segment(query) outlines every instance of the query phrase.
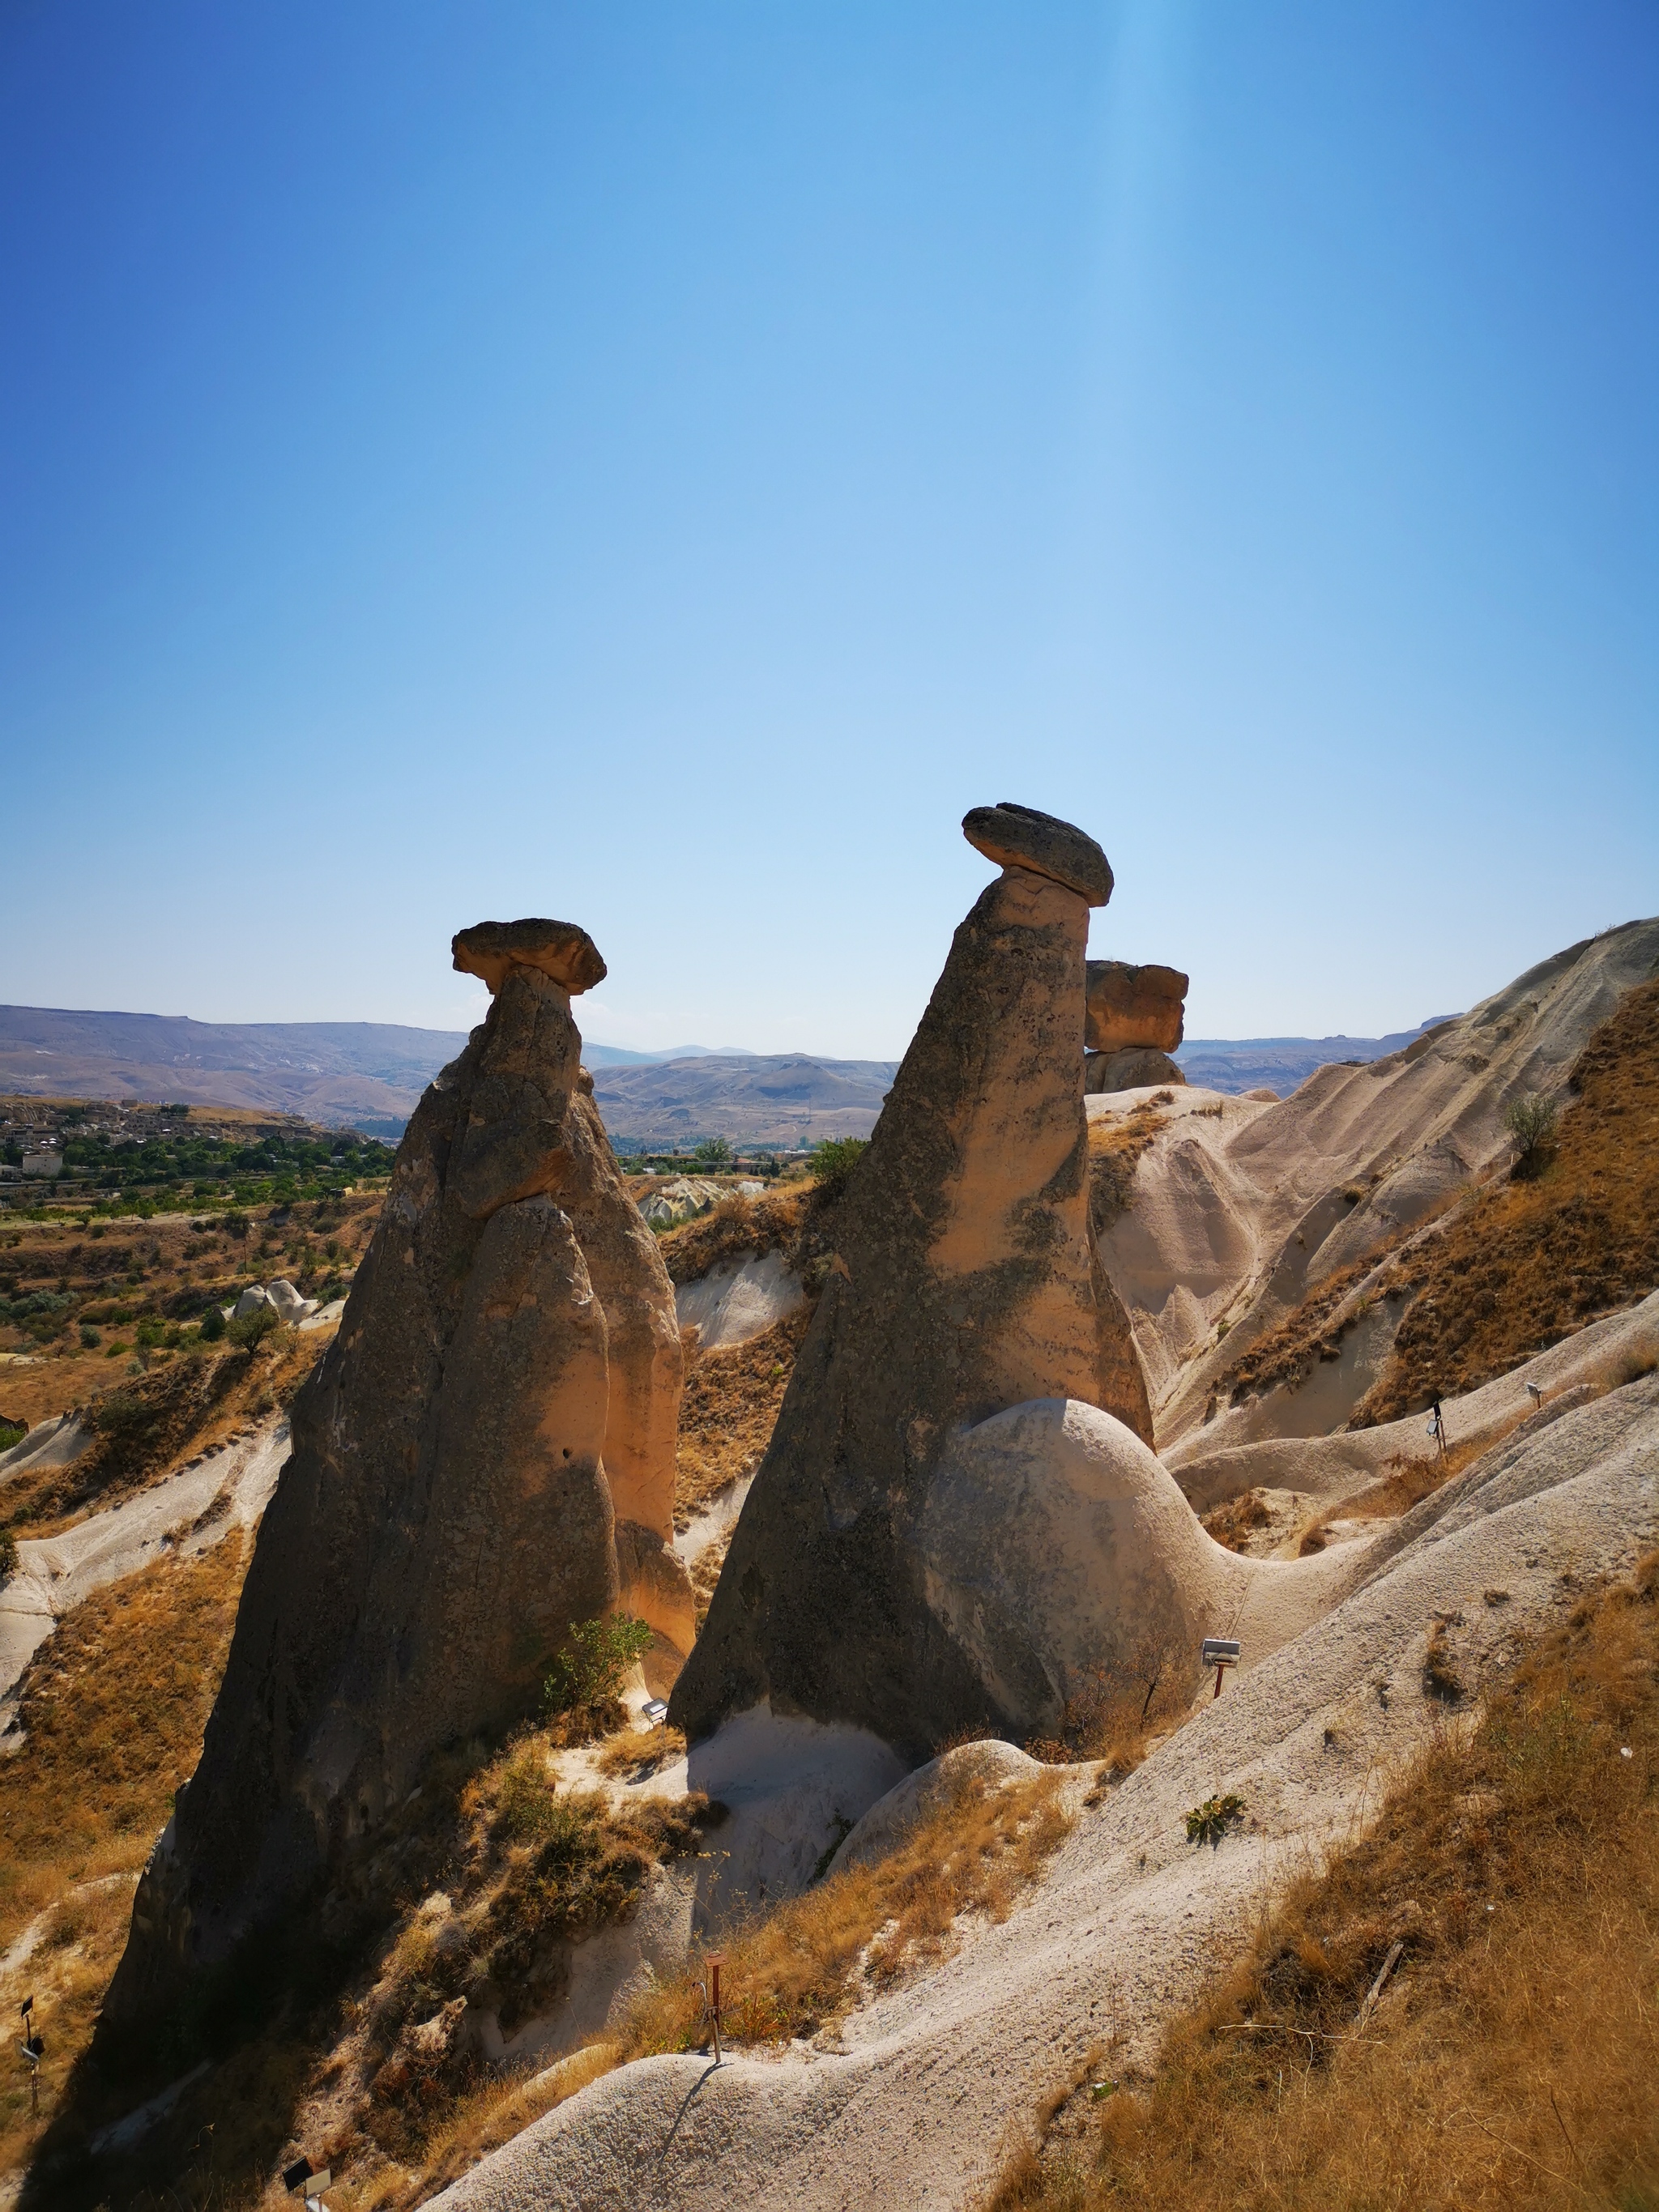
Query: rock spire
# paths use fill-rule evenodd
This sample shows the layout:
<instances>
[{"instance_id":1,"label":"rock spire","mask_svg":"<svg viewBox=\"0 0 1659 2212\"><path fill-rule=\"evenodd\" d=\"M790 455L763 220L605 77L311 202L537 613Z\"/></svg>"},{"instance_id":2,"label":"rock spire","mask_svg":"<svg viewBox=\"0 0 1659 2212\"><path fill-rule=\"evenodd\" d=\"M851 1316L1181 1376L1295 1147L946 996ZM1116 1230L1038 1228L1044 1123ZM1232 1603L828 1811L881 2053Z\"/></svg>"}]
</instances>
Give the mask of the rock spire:
<instances>
[{"instance_id":1,"label":"rock spire","mask_svg":"<svg viewBox=\"0 0 1659 2212\"><path fill-rule=\"evenodd\" d=\"M139 1887L130 1942L105 2008L116 2027L151 2017L191 1972L224 1960L250 1929L304 1893L340 1851L405 1797L437 1747L527 1715L568 1627L622 1604L659 1632L648 1665L664 1687L691 1642L694 1601L669 1547L681 1358L672 1286L655 1244L628 1198L590 1096L570 1000L606 972L591 939L575 926L540 920L478 926L454 939L454 966L483 975L493 995L488 1018L422 1097L400 1146L385 1208L332 1344L295 1402L292 1451L261 1528L201 1759Z\"/></svg>"},{"instance_id":2,"label":"rock spire","mask_svg":"<svg viewBox=\"0 0 1659 2212\"><path fill-rule=\"evenodd\" d=\"M836 1223L836 1255L767 1452L743 1512L706 1626L671 1700L672 1718L696 1739L767 1699L775 1711L862 1728L914 1759L961 1725L1018 1723L975 1656L931 1602L918 1522L935 1467L959 1431L1023 1401L1067 1397L1107 1410L1150 1443L1148 1401L1125 1315L1103 1271L1090 1232L1081 1036L1089 908L1109 897L1112 875L1098 844L1070 824L1008 804L972 811L963 824L968 840L1002 866L963 923Z\"/></svg>"}]
</instances>

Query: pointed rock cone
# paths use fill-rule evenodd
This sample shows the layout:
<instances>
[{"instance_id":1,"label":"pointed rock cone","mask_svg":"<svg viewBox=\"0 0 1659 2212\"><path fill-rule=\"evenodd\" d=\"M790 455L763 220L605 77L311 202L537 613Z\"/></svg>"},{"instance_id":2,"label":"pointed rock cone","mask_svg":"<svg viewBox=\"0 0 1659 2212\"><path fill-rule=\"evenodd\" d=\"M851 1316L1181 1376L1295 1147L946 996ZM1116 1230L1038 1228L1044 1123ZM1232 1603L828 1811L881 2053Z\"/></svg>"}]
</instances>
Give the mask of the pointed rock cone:
<instances>
[{"instance_id":1,"label":"pointed rock cone","mask_svg":"<svg viewBox=\"0 0 1659 2212\"><path fill-rule=\"evenodd\" d=\"M614 1499L604 1455L617 1449L627 1512L666 1525L680 1372L672 1286L649 1234L632 1235L617 1165L584 1088L570 995L605 971L586 933L562 923L485 925L456 939L456 965L477 965L493 991L489 1018L425 1093L404 1133L383 1213L331 1346L294 1404L292 1451L259 1532L201 1760L139 1885L129 1945L104 2007L112 2034L151 2022L196 1972L225 1961L243 1937L292 1906L410 1791L431 1753L447 1742L503 1729L536 1709L549 1664L572 1625L608 1613L621 1595ZM689 1645L693 1599L683 1570L630 1538L625 1547L671 1662Z\"/></svg>"},{"instance_id":2,"label":"pointed rock cone","mask_svg":"<svg viewBox=\"0 0 1659 2212\"><path fill-rule=\"evenodd\" d=\"M977 1662L931 1607L916 1530L933 1472L954 1433L1024 1401L1069 1397L1103 1408L1151 1443L1148 1402L1126 1317L1101 1268L1090 1231L1083 1079L1085 948L1090 907L1109 896L1111 873L1095 841L1054 818L1006 805L969 814L963 833L1006 866L957 931L947 962L835 1223L836 1256L729 1553L705 1628L671 1699L671 1718L696 1740L768 1698L774 1711L866 1729L914 1760L962 1725L1018 1723Z\"/></svg>"}]
</instances>

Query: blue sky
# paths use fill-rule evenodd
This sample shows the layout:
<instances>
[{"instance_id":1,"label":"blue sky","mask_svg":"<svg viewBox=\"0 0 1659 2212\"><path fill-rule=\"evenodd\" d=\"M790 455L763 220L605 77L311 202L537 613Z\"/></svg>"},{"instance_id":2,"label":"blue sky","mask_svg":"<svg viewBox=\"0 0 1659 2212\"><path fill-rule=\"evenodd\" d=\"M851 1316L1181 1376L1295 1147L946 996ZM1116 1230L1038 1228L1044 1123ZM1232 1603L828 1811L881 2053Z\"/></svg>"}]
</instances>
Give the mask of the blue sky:
<instances>
[{"instance_id":1,"label":"blue sky","mask_svg":"<svg viewBox=\"0 0 1659 2212\"><path fill-rule=\"evenodd\" d=\"M1659 906L1659 37L1650 0L1313 0L698 4L104 4L13 0L0 13L0 1000L249 1019L370 1018L465 1026L479 1000L447 966L454 927L533 911L584 922L612 971L578 1016L598 1040L896 1054L987 869L956 829L967 805L1009 797L1068 816L1101 837L1119 879L1092 949L1188 969L1190 1035L1388 1030L1464 1006L1562 944Z\"/></svg>"}]
</instances>

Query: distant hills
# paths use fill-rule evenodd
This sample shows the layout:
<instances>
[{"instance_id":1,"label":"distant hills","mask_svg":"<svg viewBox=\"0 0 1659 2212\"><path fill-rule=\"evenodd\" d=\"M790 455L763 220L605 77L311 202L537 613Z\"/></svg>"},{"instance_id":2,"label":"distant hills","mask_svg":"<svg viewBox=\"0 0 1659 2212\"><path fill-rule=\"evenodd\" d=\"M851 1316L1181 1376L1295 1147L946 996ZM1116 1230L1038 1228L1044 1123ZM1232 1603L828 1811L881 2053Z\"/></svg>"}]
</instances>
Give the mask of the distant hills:
<instances>
[{"instance_id":1,"label":"distant hills","mask_svg":"<svg viewBox=\"0 0 1659 2212\"><path fill-rule=\"evenodd\" d=\"M1425 1030L1454 1017L1436 1016L1410 1030L1377 1038L1359 1038L1340 1035L1317 1039L1286 1037L1236 1040L1188 1039L1173 1055L1193 1085L1234 1094L1266 1086L1286 1097L1319 1066L1335 1062L1374 1060L1406 1048Z\"/></svg>"},{"instance_id":2,"label":"distant hills","mask_svg":"<svg viewBox=\"0 0 1659 2212\"><path fill-rule=\"evenodd\" d=\"M296 1115L325 1126L349 1126L374 1137L395 1139L428 1081L465 1045L465 1034L374 1023L217 1024L148 1014L0 1006L0 1093L225 1105ZM833 1060L802 1054L766 1055L685 1045L653 1055L588 1042L583 1052L608 1130L624 1149L715 1136L782 1147L870 1131L897 1062ZM1433 1022L1386 1038L1189 1040L1176 1055L1191 1083L1232 1093L1267 1085L1285 1095L1322 1063L1377 1059L1409 1043Z\"/></svg>"}]
</instances>

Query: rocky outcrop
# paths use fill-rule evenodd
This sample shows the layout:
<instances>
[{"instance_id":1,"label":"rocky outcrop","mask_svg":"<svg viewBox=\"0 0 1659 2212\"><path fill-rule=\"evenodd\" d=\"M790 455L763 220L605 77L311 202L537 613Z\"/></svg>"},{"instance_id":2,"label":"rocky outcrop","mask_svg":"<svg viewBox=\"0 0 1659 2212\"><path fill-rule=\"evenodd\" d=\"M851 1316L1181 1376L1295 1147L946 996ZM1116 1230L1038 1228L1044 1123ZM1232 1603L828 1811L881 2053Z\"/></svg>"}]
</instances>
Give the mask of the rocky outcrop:
<instances>
[{"instance_id":1,"label":"rocky outcrop","mask_svg":"<svg viewBox=\"0 0 1659 2212\"><path fill-rule=\"evenodd\" d=\"M465 931L454 941L455 966L483 975L494 995L489 1018L425 1093L404 1136L385 1208L333 1341L294 1405L292 1453L262 1526L201 1760L139 1887L130 1944L105 2008L116 2026L151 2017L190 1972L226 1958L244 1934L304 1893L341 1850L407 1796L431 1752L449 1741L502 1728L534 1709L549 1662L571 1626L628 1601L657 1627L674 1661L689 1644L693 1605L687 1579L668 1550L680 1361L672 1291L653 1241L631 1206L584 1085L569 995L605 972L591 939L568 924L521 922Z\"/></svg>"},{"instance_id":2,"label":"rocky outcrop","mask_svg":"<svg viewBox=\"0 0 1659 2212\"><path fill-rule=\"evenodd\" d=\"M1091 1053L1085 1055L1085 1095L1097 1095L1146 1086L1185 1085L1187 1079L1178 1064L1164 1052L1153 1048L1136 1047L1108 1053Z\"/></svg>"},{"instance_id":3,"label":"rocky outcrop","mask_svg":"<svg viewBox=\"0 0 1659 2212\"><path fill-rule=\"evenodd\" d=\"M772 1712L861 1729L913 1760L962 1725L1017 1723L972 1650L931 1605L916 1530L935 1468L957 1431L1031 1398L1071 1398L1105 1409L1150 1443L1148 1403L1124 1316L1102 1271L1090 1231L1080 1036L1089 908L1109 896L1111 873L1097 845L1068 823L1004 805L969 814L963 834L1005 866L963 922L835 1224L836 1256L761 1468L744 1507L705 1629L672 1697L672 1717L696 1739L769 1698Z\"/></svg>"},{"instance_id":4,"label":"rocky outcrop","mask_svg":"<svg viewBox=\"0 0 1659 2212\"><path fill-rule=\"evenodd\" d=\"M1133 965L1118 961L1103 960L1088 962L1085 1043L1089 1051L1111 1054L1135 1048L1171 1054L1182 1044L1184 1030L1184 1002L1190 981L1187 974L1159 964Z\"/></svg>"}]
</instances>

